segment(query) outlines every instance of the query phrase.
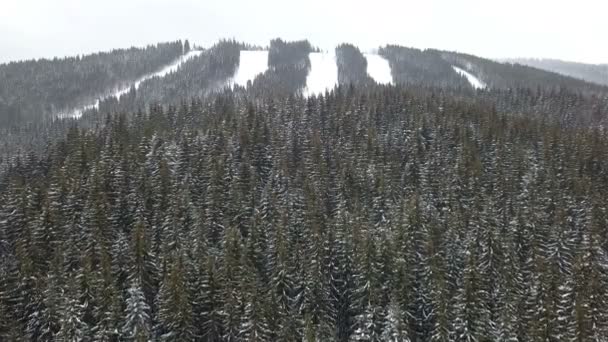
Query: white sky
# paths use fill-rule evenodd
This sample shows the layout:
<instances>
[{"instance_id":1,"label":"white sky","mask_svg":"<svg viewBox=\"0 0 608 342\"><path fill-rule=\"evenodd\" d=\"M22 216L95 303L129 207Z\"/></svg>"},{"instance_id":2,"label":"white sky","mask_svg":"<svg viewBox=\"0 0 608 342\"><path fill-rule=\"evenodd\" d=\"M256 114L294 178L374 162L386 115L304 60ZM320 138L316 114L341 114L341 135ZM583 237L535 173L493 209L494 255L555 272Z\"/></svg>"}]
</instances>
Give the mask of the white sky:
<instances>
[{"instance_id":1,"label":"white sky","mask_svg":"<svg viewBox=\"0 0 608 342\"><path fill-rule=\"evenodd\" d=\"M221 38L235 38L241 41L266 45L271 38L297 39L308 38L312 44L326 49L342 42L351 42L365 50L389 43L422 48L434 48L460 51L491 58L516 57L546 57L592 63L608 63L608 0L416 0L303 0L299 1L283 0L0 0L0 62L33 58L73 55L179 39L186 39L206 47Z\"/></svg>"}]
</instances>

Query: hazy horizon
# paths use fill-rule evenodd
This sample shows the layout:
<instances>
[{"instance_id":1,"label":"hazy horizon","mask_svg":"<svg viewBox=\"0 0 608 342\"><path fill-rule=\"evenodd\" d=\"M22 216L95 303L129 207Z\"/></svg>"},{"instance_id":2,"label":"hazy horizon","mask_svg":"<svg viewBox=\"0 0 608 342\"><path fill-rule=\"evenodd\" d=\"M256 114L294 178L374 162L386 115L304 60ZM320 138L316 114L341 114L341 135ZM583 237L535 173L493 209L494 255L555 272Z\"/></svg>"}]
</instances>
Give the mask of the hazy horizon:
<instances>
[{"instance_id":1,"label":"hazy horizon","mask_svg":"<svg viewBox=\"0 0 608 342\"><path fill-rule=\"evenodd\" d=\"M353 43L365 50L388 44L396 44L423 49L430 48L463 52L494 59L521 58L547 58L586 63L601 64L608 63L608 46L601 43L608 26L602 17L608 8L608 4L592 0L580 0L575 7L565 1L537 1L530 3L520 0L504 3L476 0L465 0L458 3L442 0L419 2L376 0L372 7L361 1L340 1L327 2L315 0L300 4L274 0L250 2L236 0L208 3L186 0L167 1L159 0L106 1L97 3L86 3L74 0L59 0L52 3L35 0L9 1L0 17L0 63L28 59L61 57L79 55L181 39L206 47L223 38L232 38L252 44L267 45L270 39L278 37L288 40L307 39L314 45L326 49L343 42Z\"/></svg>"}]
</instances>

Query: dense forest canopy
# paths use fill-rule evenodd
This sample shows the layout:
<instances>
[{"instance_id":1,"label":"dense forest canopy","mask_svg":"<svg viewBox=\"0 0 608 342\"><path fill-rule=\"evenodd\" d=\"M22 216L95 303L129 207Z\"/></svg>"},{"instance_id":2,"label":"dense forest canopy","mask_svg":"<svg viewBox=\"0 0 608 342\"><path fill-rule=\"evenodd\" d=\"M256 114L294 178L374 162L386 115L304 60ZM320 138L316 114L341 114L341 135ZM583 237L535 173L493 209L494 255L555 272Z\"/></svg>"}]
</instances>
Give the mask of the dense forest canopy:
<instances>
[{"instance_id":1,"label":"dense forest canopy","mask_svg":"<svg viewBox=\"0 0 608 342\"><path fill-rule=\"evenodd\" d=\"M604 341L608 333L608 142L606 131L608 99L603 87L526 67L504 66L469 55L388 45L378 51L390 63L395 85L378 85L366 74L366 58L355 45L343 44L336 48L339 85L318 96L302 96L311 65L308 56L314 49L308 41L288 42L278 39L269 42L269 69L244 87L227 85L240 62L240 50L252 48L235 40L223 40L182 64L173 74L144 81L121 98L110 98L78 118L33 121L0 129L0 341ZM476 90L452 66L469 70L490 87ZM177 56L190 48L174 42Z\"/></svg>"},{"instance_id":2,"label":"dense forest canopy","mask_svg":"<svg viewBox=\"0 0 608 342\"><path fill-rule=\"evenodd\" d=\"M152 106L145 114L109 116L104 127L91 131L70 128L67 138L54 144L45 156L21 161L2 179L0 223L2 267L0 333L8 339L24 335L36 340L59 338L71 339L164 338L180 340L323 340L491 340L592 339L606 334L608 267L606 224L606 139L598 130L578 131L534 119L497 114L489 106L391 87L380 87L363 92L346 86L322 98L270 97L256 104L226 94L173 107Z\"/></svg>"}]
</instances>

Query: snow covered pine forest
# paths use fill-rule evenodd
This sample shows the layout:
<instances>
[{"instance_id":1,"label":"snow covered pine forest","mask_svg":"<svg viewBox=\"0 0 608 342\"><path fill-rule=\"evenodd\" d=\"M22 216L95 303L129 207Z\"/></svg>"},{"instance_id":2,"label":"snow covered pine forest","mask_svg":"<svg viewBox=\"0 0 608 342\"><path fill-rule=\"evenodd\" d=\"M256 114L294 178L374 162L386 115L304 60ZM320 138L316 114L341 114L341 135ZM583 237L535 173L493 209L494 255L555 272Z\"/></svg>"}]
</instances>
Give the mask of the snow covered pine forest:
<instances>
[{"instance_id":1,"label":"snow covered pine forest","mask_svg":"<svg viewBox=\"0 0 608 342\"><path fill-rule=\"evenodd\" d=\"M0 341L608 341L608 137L604 128L608 118L608 87L518 64L500 63L467 54L388 45L367 53L348 43L323 52L306 41L287 42L276 38L266 48L229 40L205 48L181 41L63 59L16 62L0 65Z\"/></svg>"}]
</instances>

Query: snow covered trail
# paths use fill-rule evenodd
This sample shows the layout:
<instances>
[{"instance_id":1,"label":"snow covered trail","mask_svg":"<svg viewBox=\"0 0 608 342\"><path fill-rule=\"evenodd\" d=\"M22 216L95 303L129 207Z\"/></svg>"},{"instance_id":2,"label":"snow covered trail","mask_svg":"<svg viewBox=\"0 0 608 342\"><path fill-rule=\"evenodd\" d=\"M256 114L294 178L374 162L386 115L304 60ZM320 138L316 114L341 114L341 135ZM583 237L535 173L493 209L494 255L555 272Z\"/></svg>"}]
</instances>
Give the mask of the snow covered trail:
<instances>
[{"instance_id":1,"label":"snow covered trail","mask_svg":"<svg viewBox=\"0 0 608 342\"><path fill-rule=\"evenodd\" d=\"M143 76L131 84L116 89L112 92L106 95L99 97L95 102L67 113L61 113L56 116L60 118L79 118L85 111L92 109L98 109L101 101L113 97L119 98L130 91L131 87L139 88L140 84L146 80L156 77L163 77L178 70L178 69L183 63L192 58L199 55L204 51L198 50L193 50L181 56L173 62L157 71Z\"/></svg>"},{"instance_id":2,"label":"snow covered trail","mask_svg":"<svg viewBox=\"0 0 608 342\"><path fill-rule=\"evenodd\" d=\"M240 50L240 58L239 65L231 82L231 86L236 85L246 87L248 81L253 81L257 75L262 74L268 69L268 51L258 51Z\"/></svg>"},{"instance_id":3,"label":"snow covered trail","mask_svg":"<svg viewBox=\"0 0 608 342\"><path fill-rule=\"evenodd\" d=\"M481 89L486 88L486 84L470 73L458 67L454 66L451 67L459 74L465 76L471 85L476 89Z\"/></svg>"},{"instance_id":4,"label":"snow covered trail","mask_svg":"<svg viewBox=\"0 0 608 342\"><path fill-rule=\"evenodd\" d=\"M379 84L392 84L393 82L390 65L387 59L377 54L365 53L364 56L367 61L367 72L370 77Z\"/></svg>"},{"instance_id":5,"label":"snow covered trail","mask_svg":"<svg viewBox=\"0 0 608 342\"><path fill-rule=\"evenodd\" d=\"M307 76L306 83L306 87L304 90L304 95L309 96L316 95L332 89L338 84L338 69L336 61L335 51L333 48L330 52L310 53L309 57L311 64L311 68Z\"/></svg>"}]
</instances>

